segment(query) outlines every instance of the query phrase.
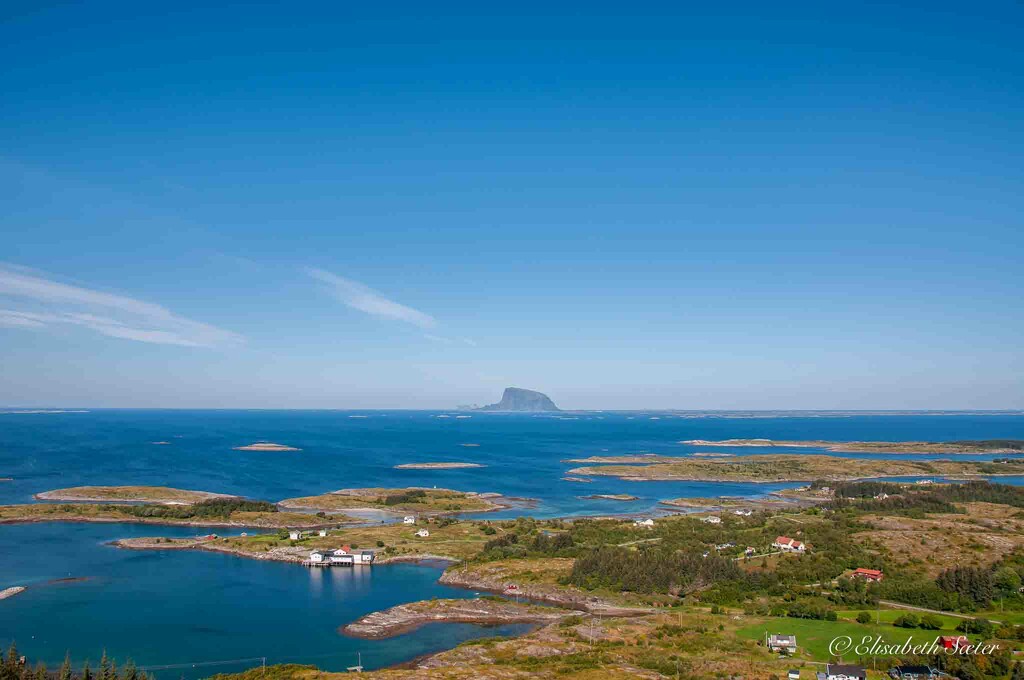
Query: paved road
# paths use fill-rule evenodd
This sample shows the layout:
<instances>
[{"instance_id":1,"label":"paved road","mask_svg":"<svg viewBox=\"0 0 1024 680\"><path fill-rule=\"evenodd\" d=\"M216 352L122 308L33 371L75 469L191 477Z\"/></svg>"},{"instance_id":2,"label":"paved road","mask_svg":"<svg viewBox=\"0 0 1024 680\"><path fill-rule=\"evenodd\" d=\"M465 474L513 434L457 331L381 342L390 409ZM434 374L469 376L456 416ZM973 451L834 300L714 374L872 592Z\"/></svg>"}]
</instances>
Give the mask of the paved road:
<instances>
[{"instance_id":1,"label":"paved road","mask_svg":"<svg viewBox=\"0 0 1024 680\"><path fill-rule=\"evenodd\" d=\"M913 606L896 602L879 600L879 604L885 605L890 607L927 613L938 614L964 619L972 619L978 617L946 611L925 608ZM986 619L991 622L997 624L1001 624L1004 622L993 619Z\"/></svg>"}]
</instances>

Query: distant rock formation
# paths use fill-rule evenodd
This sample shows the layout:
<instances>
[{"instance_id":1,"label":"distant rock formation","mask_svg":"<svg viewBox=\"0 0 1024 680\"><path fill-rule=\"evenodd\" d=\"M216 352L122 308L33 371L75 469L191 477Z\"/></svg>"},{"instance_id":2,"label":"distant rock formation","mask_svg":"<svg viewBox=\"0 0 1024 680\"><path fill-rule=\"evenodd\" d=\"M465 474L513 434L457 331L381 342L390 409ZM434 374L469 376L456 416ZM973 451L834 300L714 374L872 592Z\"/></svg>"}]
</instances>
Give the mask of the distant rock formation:
<instances>
[{"instance_id":1,"label":"distant rock formation","mask_svg":"<svg viewBox=\"0 0 1024 680\"><path fill-rule=\"evenodd\" d=\"M512 387L508 387L504 391L502 398L499 403L483 406L478 410L485 411L546 412L552 412L560 410L547 395L536 391Z\"/></svg>"}]
</instances>

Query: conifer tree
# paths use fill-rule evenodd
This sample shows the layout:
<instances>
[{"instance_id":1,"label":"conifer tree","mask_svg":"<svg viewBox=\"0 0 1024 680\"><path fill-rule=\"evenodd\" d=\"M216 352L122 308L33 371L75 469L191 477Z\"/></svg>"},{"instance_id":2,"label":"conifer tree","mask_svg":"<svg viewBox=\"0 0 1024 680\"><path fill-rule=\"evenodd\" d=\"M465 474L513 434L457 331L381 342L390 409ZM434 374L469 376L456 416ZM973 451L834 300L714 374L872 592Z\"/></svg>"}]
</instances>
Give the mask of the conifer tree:
<instances>
[{"instance_id":1,"label":"conifer tree","mask_svg":"<svg viewBox=\"0 0 1024 680\"><path fill-rule=\"evenodd\" d=\"M72 674L70 657L68 651L59 671L58 680L72 680Z\"/></svg>"},{"instance_id":2,"label":"conifer tree","mask_svg":"<svg viewBox=\"0 0 1024 680\"><path fill-rule=\"evenodd\" d=\"M123 668L121 676L122 680L139 680L137 670L134 662L129 659Z\"/></svg>"},{"instance_id":3,"label":"conifer tree","mask_svg":"<svg viewBox=\"0 0 1024 680\"><path fill-rule=\"evenodd\" d=\"M84 663L81 675L81 680L93 680L93 676L87 659Z\"/></svg>"},{"instance_id":4,"label":"conifer tree","mask_svg":"<svg viewBox=\"0 0 1024 680\"><path fill-rule=\"evenodd\" d=\"M17 649L16 642L12 641L3 664L3 680L17 680L20 676L19 662L20 656Z\"/></svg>"}]
</instances>

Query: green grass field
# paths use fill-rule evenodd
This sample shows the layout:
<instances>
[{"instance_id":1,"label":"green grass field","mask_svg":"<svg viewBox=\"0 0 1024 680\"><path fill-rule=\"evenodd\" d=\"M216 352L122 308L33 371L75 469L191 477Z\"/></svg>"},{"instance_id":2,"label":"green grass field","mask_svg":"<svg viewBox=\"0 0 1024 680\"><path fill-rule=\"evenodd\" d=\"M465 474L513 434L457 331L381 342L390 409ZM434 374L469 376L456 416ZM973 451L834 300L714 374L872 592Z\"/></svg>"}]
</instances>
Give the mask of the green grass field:
<instances>
[{"instance_id":1,"label":"green grass field","mask_svg":"<svg viewBox=\"0 0 1024 680\"><path fill-rule=\"evenodd\" d=\"M739 629L736 634L743 639L763 640L766 634L792 634L797 636L798 651L796 657L817 661L832 661L828 645L837 637L848 636L858 645L867 636L874 638L880 635L885 644L900 644L912 637L915 645L929 643L942 631L930 631L898 628L884 623L880 625L872 624L865 625L846 621L829 621L787 618L777 618L758 624ZM852 662L856 655L851 653L846 656L844 660Z\"/></svg>"},{"instance_id":2,"label":"green grass field","mask_svg":"<svg viewBox=\"0 0 1024 680\"><path fill-rule=\"evenodd\" d=\"M882 609L880 610L867 610L872 617L872 621L879 621L883 624L892 624L893 621L904 614L912 613L920 618L923 614L920 612L912 612L896 609ZM920 631L923 633L933 633L937 634L956 633L955 629L963 620L956 617L941 615L934 615L943 621L943 626L941 630L937 631ZM846 620L850 622L855 622L856 616L861 612L858 610L850 610L846 611L838 611L837 614L840 620Z\"/></svg>"}]
</instances>

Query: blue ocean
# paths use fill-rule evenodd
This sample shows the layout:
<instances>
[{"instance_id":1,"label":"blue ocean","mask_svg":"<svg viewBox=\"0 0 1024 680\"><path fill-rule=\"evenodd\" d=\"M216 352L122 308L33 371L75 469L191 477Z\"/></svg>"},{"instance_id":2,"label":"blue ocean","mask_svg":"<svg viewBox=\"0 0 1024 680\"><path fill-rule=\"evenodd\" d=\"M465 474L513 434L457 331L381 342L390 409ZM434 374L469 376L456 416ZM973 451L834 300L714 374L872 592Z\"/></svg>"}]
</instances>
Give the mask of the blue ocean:
<instances>
[{"instance_id":1,"label":"blue ocean","mask_svg":"<svg viewBox=\"0 0 1024 680\"><path fill-rule=\"evenodd\" d=\"M791 484L733 484L690 482L636 482L594 477L592 484L564 481L570 458L643 453L686 455L699 450L680 441L743 438L848 440L895 440L1024 439L1024 415L992 414L833 415L811 414L741 417L656 413L575 413L528 415L411 411L232 411L94 410L57 413L0 413L0 479L0 504L31 502L33 494L55 488L84 485L159 485L234 494L272 501L350 487L433 486L535 499L528 507L488 515L493 518L526 514L542 517L655 513L659 500L690 496L760 496ZM472 597L473 593L436 584L442 565L384 565L370 569L319 571L198 552L135 552L109 547L108 541L127 536L196 534L195 528L71 523L0 526L0 587L30 585L24 593L0 602L0 645L16 640L23 653L53 666L68 652L77 662L107 654L154 669L157 677L200 677L266 663L308 663L338 671L361 660L368 669L400 663L474 637L514 633L523 628L436 624L390 640L368 641L343 638L336 629L366 612L429 597ZM462 460L487 466L460 470L396 470L395 464ZM298 452L236 451L234 447L266 440L300 448ZM620 493L640 497L636 502L583 499L589 495ZM739 456L765 452L746 448L722 450ZM1019 485L1021 478L1000 478Z\"/></svg>"}]
</instances>

